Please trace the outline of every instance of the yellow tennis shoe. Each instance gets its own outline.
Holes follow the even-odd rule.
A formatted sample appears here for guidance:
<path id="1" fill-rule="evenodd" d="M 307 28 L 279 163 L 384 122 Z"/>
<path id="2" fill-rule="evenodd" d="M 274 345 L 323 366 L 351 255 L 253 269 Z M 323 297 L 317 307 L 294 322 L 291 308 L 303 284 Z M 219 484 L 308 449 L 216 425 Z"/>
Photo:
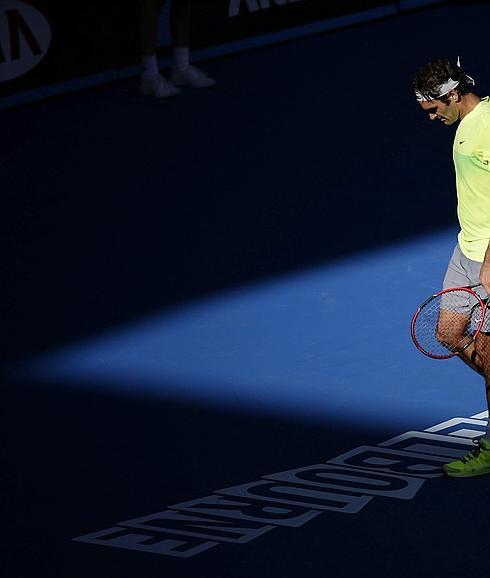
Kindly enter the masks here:
<path id="1" fill-rule="evenodd" d="M 453 461 L 443 466 L 443 471 L 446 476 L 453 477 L 472 477 L 481 475 L 490 474 L 490 440 L 483 437 L 472 441 L 476 444 L 476 447 L 460 459 Z"/>

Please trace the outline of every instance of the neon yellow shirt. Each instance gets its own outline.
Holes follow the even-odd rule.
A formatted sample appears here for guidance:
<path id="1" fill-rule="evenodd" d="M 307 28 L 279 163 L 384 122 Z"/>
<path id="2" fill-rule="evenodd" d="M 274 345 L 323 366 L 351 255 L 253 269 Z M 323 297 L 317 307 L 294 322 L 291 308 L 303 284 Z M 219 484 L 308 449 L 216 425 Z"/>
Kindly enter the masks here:
<path id="1" fill-rule="evenodd" d="M 456 132 L 453 147 L 453 157 L 456 173 L 456 183 L 458 203 L 458 217 L 461 229 L 458 239 L 461 250 L 465 256 L 474 261 L 483 262 L 486 250 L 490 240 L 490 97 L 487 96 L 469 113 L 461 121 Z"/>

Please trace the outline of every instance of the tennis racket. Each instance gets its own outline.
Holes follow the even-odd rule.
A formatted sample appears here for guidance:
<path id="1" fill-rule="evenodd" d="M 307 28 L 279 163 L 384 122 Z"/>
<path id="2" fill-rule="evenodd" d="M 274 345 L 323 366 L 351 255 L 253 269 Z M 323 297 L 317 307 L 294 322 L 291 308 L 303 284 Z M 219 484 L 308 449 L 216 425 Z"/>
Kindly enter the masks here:
<path id="1" fill-rule="evenodd" d="M 423 354 L 435 359 L 447 359 L 462 353 L 475 339 L 484 327 L 488 299 L 483 299 L 473 290 L 482 284 L 472 286 L 451 288 L 443 290 L 433 295 L 423 302 L 414 314 L 411 324 L 411 334 L 414 344 Z"/>

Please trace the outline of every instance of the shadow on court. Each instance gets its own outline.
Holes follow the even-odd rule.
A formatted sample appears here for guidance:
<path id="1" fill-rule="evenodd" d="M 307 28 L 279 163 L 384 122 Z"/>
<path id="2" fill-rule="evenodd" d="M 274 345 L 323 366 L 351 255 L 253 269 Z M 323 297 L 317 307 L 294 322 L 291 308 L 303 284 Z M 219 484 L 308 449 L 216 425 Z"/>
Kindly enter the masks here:
<path id="1" fill-rule="evenodd" d="M 459 528 L 463 520 L 471 520 L 471 534 L 486 536 L 486 517 L 480 515 L 487 502 L 485 480 L 471 480 L 471 497 L 466 482 L 430 478 L 411 501 L 375 496 L 357 515 L 326 511 L 300 527 L 279 527 L 245 544 L 223 543 L 188 560 L 74 542 L 73 537 L 111 527 L 124 520 L 165 510 L 167 506 L 209 495 L 221 488 L 260 480 L 262 476 L 294 468 L 322 463 L 361 445 L 375 445 L 401 432 L 363 427 L 353 410 L 352 425 L 328 417 L 322 427 L 287 419 L 207 409 L 169 402 L 161 403 L 77 390 L 75 383 L 64 389 L 16 385 L 6 390 L 9 411 L 2 421 L 7 443 L 15 441 L 16 451 L 8 455 L 2 479 L 7 506 L 8 540 L 4 541 L 6 576 L 81 577 L 89 573 L 100 576 L 113 573 L 116 564 L 118 576 L 146 576 L 191 574 L 244 577 L 293 576 L 309 571 L 330 572 L 336 576 L 352 577 L 361 567 L 369 574 L 430 577 L 437 571 L 464 575 L 466 564 L 479 561 L 478 549 L 465 549 Z"/>

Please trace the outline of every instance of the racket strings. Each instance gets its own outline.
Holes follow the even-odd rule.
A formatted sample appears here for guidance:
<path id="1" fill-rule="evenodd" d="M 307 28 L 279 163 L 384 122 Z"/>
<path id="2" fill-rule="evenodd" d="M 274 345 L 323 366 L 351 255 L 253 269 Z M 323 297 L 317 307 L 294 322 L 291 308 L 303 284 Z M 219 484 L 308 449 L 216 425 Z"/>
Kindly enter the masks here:
<path id="1" fill-rule="evenodd" d="M 462 352 L 472 341 L 475 333 L 481 321 L 482 310 L 478 299 L 466 291 L 455 290 L 436 295 L 422 306 L 415 317 L 413 327 L 413 337 L 417 345 L 426 353 L 434 357 L 447 357 Z"/>

